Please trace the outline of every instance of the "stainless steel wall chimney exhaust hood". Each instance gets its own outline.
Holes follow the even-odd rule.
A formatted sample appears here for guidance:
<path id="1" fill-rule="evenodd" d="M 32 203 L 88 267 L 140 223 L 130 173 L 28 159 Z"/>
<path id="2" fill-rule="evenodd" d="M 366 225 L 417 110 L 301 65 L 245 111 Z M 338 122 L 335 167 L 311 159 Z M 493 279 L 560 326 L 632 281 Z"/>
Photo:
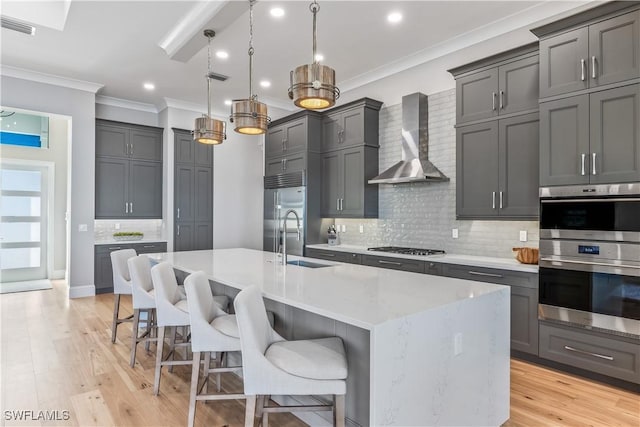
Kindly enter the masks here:
<path id="1" fill-rule="evenodd" d="M 418 182 L 448 181 L 449 179 L 434 165 L 428 160 L 428 97 L 421 93 L 414 93 L 402 97 L 402 160 L 392 166 L 374 178 L 367 182 L 371 184 L 392 184 Z"/>

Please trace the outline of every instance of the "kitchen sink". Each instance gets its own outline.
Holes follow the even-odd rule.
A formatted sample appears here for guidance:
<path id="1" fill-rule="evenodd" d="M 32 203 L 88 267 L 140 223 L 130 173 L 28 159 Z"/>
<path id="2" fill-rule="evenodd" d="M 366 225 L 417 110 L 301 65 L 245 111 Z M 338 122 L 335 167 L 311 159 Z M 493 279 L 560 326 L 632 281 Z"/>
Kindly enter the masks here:
<path id="1" fill-rule="evenodd" d="M 287 264 L 292 265 L 300 266 L 302 267 L 315 268 L 330 267 L 333 265 L 315 263 L 313 262 L 302 260 L 292 260 L 287 262 Z"/>

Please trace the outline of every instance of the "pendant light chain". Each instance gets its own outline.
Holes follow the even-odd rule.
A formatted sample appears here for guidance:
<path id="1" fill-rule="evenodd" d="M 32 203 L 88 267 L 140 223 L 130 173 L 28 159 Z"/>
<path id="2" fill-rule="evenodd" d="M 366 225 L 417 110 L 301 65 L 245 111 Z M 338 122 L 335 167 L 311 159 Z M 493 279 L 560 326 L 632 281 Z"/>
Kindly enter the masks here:
<path id="1" fill-rule="evenodd" d="M 248 55 L 249 53 L 249 85 L 250 95 L 249 99 L 255 99 L 258 97 L 253 94 L 253 57 L 254 53 L 253 42 L 253 6 L 256 0 L 250 0 L 250 7 L 249 11 L 250 23 L 250 32 Z"/>
<path id="2" fill-rule="evenodd" d="M 208 108 L 207 113 L 208 111 L 208 117 L 211 117 L 211 60 L 211 41 L 212 37 L 209 33 L 207 36 L 208 42 L 207 53 L 208 51 L 207 64 L 207 80 Z"/>

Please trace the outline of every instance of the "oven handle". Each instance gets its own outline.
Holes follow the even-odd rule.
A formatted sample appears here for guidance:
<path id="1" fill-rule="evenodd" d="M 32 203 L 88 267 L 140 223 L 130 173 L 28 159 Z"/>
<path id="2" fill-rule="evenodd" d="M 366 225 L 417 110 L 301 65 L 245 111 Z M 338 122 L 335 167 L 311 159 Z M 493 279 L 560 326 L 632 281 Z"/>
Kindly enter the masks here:
<path id="1" fill-rule="evenodd" d="M 577 349 L 573 347 L 565 345 L 564 348 L 566 350 L 582 354 L 588 355 L 599 358 L 611 361 L 615 360 L 614 359 L 614 357 L 591 352 L 579 349 Z"/>
<path id="2" fill-rule="evenodd" d="M 639 269 L 640 271 L 640 266 L 621 264 L 617 264 L 605 263 L 586 261 L 568 260 L 564 260 L 556 259 L 545 257 L 540 257 L 540 261 L 554 262 L 558 262 L 572 264 L 591 265 L 612 267 L 621 268 L 626 268 Z"/>
<path id="3" fill-rule="evenodd" d="M 640 202 L 640 198 L 597 198 L 581 198 L 559 199 L 540 199 L 541 203 L 559 203 L 582 202 L 587 202 L 591 203 L 600 202 Z"/>

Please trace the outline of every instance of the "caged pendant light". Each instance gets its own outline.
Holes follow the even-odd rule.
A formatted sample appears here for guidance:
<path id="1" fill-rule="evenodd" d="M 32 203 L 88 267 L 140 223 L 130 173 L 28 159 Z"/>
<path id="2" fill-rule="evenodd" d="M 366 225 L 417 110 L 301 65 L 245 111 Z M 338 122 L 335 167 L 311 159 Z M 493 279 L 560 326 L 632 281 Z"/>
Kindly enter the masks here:
<path id="1" fill-rule="evenodd" d="M 302 108 L 315 110 L 328 108 L 334 105 L 336 100 L 340 97 L 340 92 L 338 88 L 335 84 L 335 70 L 325 65 L 321 65 L 317 60 L 316 50 L 317 28 L 316 18 L 317 12 L 321 9 L 315 0 L 310 4 L 309 8 L 313 15 L 313 58 L 312 63 L 299 66 L 290 72 L 290 87 L 288 91 L 289 98 L 293 100 L 295 105 Z"/>
<path id="2" fill-rule="evenodd" d="M 208 40 L 208 60 L 207 87 L 208 107 L 207 114 L 195 119 L 194 129 L 192 132 L 194 140 L 200 143 L 212 145 L 221 144 L 226 137 L 226 122 L 211 118 L 211 82 L 212 78 L 211 63 L 211 39 L 216 35 L 213 30 L 207 29 L 203 31 Z"/>
<path id="3" fill-rule="evenodd" d="M 248 54 L 249 56 L 249 98 L 245 99 L 233 100 L 231 108 L 230 122 L 235 124 L 235 131 L 242 134 L 253 135 L 259 135 L 265 133 L 271 120 L 267 113 L 267 105 L 257 100 L 257 95 L 253 95 L 253 57 L 254 53 L 253 42 L 253 6 L 256 0 L 249 0 L 250 33 Z"/>

